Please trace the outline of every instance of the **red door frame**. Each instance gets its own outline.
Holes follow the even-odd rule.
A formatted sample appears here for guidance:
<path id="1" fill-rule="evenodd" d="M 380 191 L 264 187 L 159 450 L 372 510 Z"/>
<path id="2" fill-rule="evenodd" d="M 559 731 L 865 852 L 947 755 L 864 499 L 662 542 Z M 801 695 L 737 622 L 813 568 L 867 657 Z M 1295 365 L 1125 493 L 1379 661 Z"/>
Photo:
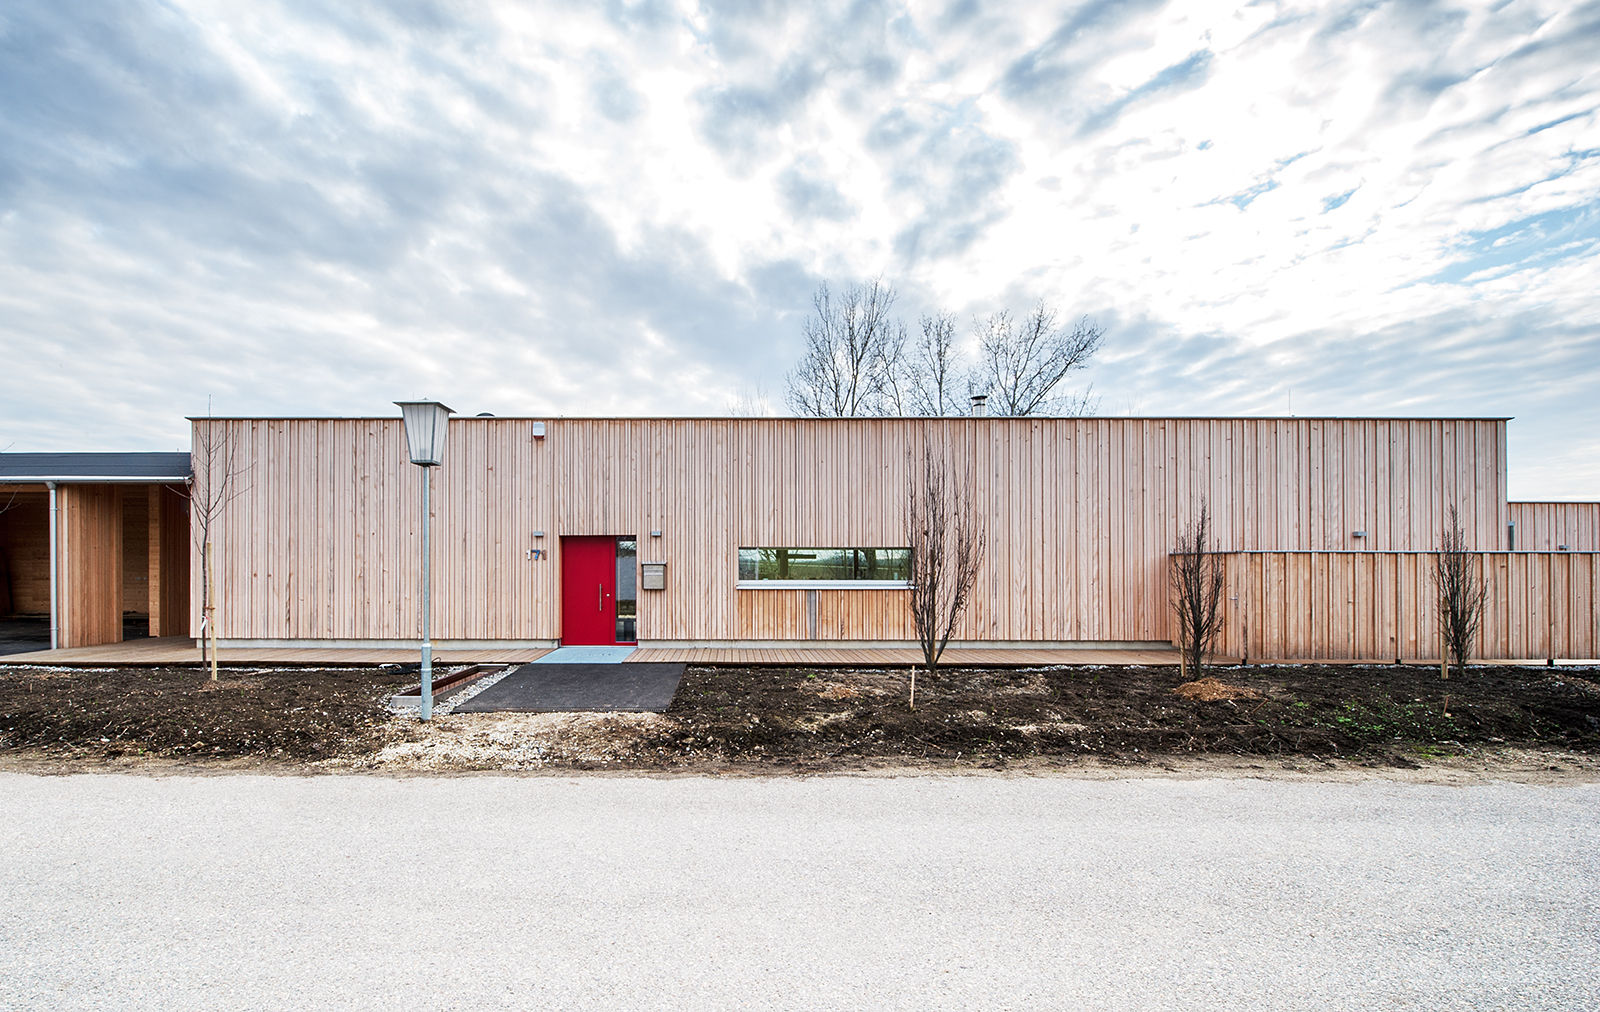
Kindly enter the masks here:
<path id="1" fill-rule="evenodd" d="M 609 536 L 561 537 L 561 587 L 562 643 L 566 645 L 612 645 L 616 643 L 616 538 Z"/>

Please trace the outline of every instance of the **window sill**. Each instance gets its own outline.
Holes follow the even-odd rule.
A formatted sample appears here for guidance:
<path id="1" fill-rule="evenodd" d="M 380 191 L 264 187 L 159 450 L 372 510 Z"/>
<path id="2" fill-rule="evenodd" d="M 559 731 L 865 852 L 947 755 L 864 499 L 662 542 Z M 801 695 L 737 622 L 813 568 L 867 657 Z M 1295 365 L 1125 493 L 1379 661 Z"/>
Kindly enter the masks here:
<path id="1" fill-rule="evenodd" d="M 909 582 L 897 580 L 737 580 L 735 589 L 744 590 L 793 590 L 797 589 L 816 590 L 902 590 L 911 588 Z"/>

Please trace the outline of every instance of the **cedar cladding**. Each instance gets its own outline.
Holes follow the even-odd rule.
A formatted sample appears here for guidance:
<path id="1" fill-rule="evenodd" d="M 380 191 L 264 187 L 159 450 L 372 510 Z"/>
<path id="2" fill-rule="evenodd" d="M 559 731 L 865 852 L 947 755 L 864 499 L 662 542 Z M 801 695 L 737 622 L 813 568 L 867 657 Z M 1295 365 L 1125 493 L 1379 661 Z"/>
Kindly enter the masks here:
<path id="1" fill-rule="evenodd" d="M 809 631 L 804 591 L 736 589 L 736 551 L 740 546 L 899 545 L 907 460 L 927 440 L 941 448 L 990 518 L 988 559 L 958 640 L 1169 640 L 1167 556 L 1203 496 L 1209 500 L 1222 549 L 1256 551 L 1422 551 L 1436 545 L 1446 507 L 1455 502 L 1477 548 L 1505 548 L 1505 423 L 1500 420 L 1271 419 L 553 419 L 539 440 L 529 418 L 453 418 L 443 465 L 434 472 L 433 626 L 438 639 L 552 639 L 559 636 L 559 542 L 562 535 L 637 535 L 640 561 L 666 561 L 667 590 L 639 594 L 641 640 L 804 639 Z M 197 419 L 230 430 L 245 473 L 215 532 L 220 636 L 232 639 L 400 639 L 418 635 L 420 469 L 408 463 L 400 419 Z M 901 591 L 818 590 L 818 636 L 842 639 L 908 639 Z"/>

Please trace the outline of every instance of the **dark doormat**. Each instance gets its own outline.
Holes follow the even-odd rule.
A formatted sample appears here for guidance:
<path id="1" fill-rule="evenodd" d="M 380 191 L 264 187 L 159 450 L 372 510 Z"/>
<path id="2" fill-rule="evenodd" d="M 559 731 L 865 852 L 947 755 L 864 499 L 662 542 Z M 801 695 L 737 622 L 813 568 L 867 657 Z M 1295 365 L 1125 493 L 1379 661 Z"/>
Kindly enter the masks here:
<path id="1" fill-rule="evenodd" d="M 661 712 L 671 704 L 686 666 L 680 663 L 548 664 L 529 663 L 517 669 L 492 686 L 454 708 L 454 712 L 485 712 L 508 711 L 535 712 L 611 711 Z"/>

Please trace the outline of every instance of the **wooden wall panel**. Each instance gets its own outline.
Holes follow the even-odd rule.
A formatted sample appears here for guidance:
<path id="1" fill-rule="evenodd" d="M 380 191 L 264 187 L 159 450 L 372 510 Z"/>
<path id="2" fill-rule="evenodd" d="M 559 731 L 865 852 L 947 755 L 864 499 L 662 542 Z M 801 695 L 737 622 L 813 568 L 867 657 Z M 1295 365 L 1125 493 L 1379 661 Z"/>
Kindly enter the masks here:
<path id="1" fill-rule="evenodd" d="M 798 639 L 809 626 L 802 594 L 734 588 L 740 545 L 897 545 L 907 461 L 925 442 L 943 449 L 991 518 L 990 548 L 972 608 L 955 637 L 965 640 L 1166 640 L 1170 635 L 1166 598 L 1167 555 L 1203 495 L 1209 499 L 1225 549 L 1418 550 L 1435 545 L 1445 504 L 1456 501 L 1476 538 L 1502 537 L 1505 525 L 1503 422 L 1468 420 L 1196 419 L 550 419 L 540 440 L 529 418 L 453 419 L 444 464 L 434 475 L 434 630 L 440 639 L 551 639 L 560 635 L 559 548 L 561 535 L 635 535 L 641 560 L 667 562 L 667 591 L 639 593 L 639 633 L 642 639 Z M 195 423 L 222 427 L 235 441 L 246 473 L 216 532 L 222 637 L 251 639 L 408 638 L 418 634 L 420 470 L 406 462 L 399 419 L 239 419 Z M 894 592 L 841 591 L 819 600 L 819 610 L 852 639 L 906 639 Z"/>
<path id="2" fill-rule="evenodd" d="M 48 614 L 50 609 L 49 540 L 48 534 L 49 518 L 48 492 L 40 486 L 0 486 L 0 507 L 8 507 L 0 515 L 0 615 L 17 614 Z"/>
<path id="3" fill-rule="evenodd" d="M 1600 550 L 1600 502 L 1512 502 L 1508 504 L 1510 519 L 1516 526 L 1516 550 L 1554 551 L 1564 544 L 1569 551 L 1586 552 Z"/>
<path id="4" fill-rule="evenodd" d="M 122 610 L 126 613 L 149 615 L 149 594 L 150 549 L 149 538 L 149 498 L 147 486 L 121 486 L 123 535 L 121 539 L 122 549 Z"/>
<path id="5" fill-rule="evenodd" d="M 58 490 L 58 533 L 61 543 L 61 647 L 91 646 L 122 641 L 122 489 L 111 485 L 61 485 Z"/>
<path id="6" fill-rule="evenodd" d="M 152 636 L 190 635 L 189 618 L 191 529 L 189 523 L 188 498 L 181 489 L 162 486 L 149 486 L 148 535 L 150 630 Z"/>
<path id="7" fill-rule="evenodd" d="M 1384 661 L 1438 658 L 1440 648 L 1439 612 L 1432 576 L 1437 555 L 1431 552 L 1245 552 L 1224 555 L 1227 591 L 1224 596 L 1224 624 L 1217 651 L 1220 656 L 1265 659 L 1358 659 Z M 1600 611 L 1594 595 L 1600 554 L 1569 552 L 1475 552 L 1474 563 L 1486 583 L 1486 607 L 1474 655 L 1486 659 L 1592 659 L 1600 657 Z"/>

